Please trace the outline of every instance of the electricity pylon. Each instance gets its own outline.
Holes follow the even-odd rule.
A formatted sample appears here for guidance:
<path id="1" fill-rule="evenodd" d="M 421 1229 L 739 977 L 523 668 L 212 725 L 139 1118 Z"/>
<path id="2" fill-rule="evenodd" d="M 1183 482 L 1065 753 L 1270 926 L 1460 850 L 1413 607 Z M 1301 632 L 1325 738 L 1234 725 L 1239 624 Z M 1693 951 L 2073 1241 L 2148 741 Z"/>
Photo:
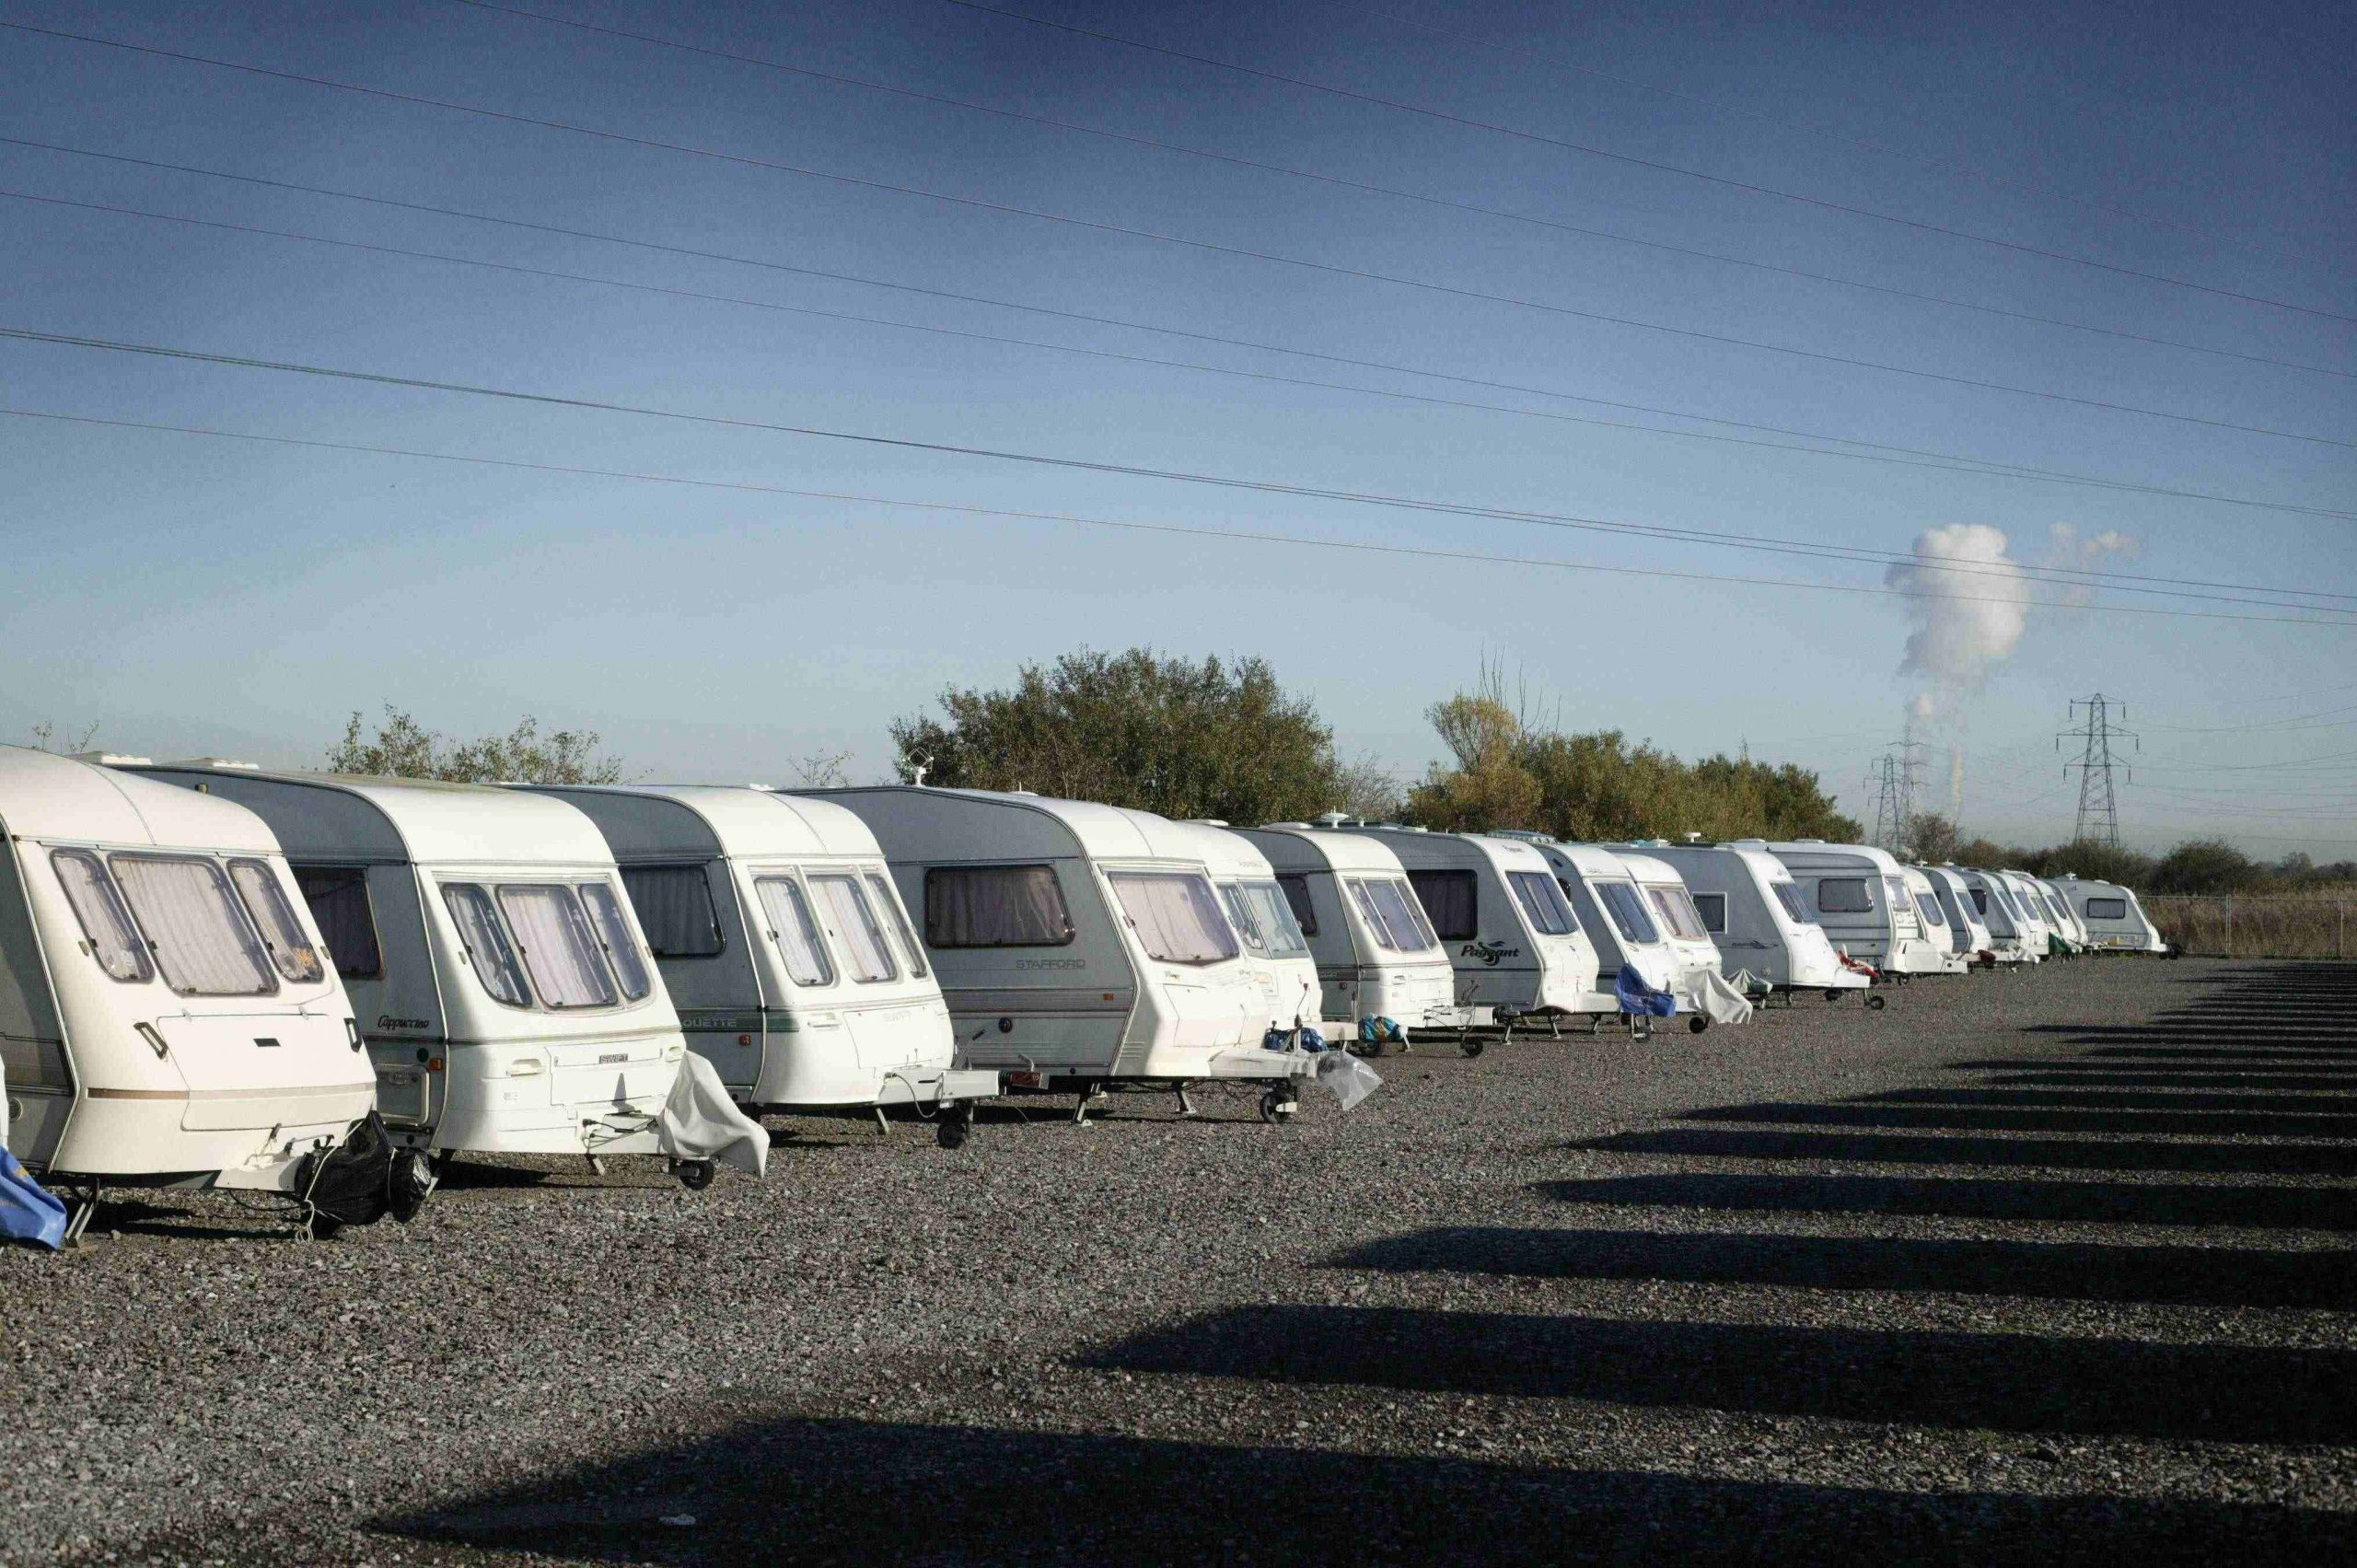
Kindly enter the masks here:
<path id="1" fill-rule="evenodd" d="M 2065 777 L 2073 769 L 2081 772 L 2081 788 L 2073 842 L 2096 842 L 2116 849 L 2119 845 L 2114 772 L 2115 766 L 2132 783 L 2132 771 L 2112 752 L 2114 740 L 2131 740 L 2141 750 L 2141 739 L 2113 721 L 2114 713 L 2124 719 L 2127 706 L 2098 693 L 2085 700 L 2073 700 L 2069 716 L 2076 722 L 2084 709 L 2084 723 L 2057 734 L 2057 749 L 2063 739 L 2076 739 L 2084 743 L 2080 760 L 2064 764 Z"/>

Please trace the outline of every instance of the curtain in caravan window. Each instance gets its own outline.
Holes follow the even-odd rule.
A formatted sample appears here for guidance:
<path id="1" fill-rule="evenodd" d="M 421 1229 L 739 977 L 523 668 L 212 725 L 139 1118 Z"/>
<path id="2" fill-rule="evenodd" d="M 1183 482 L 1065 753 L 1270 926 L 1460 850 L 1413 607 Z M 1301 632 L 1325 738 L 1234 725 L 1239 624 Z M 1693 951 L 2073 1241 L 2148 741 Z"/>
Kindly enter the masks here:
<path id="1" fill-rule="evenodd" d="M 651 980 L 647 965 L 610 882 L 579 884 L 578 892 L 624 996 L 633 1001 L 643 1000 L 651 992 Z"/>
<path id="2" fill-rule="evenodd" d="M 546 1006 L 558 1009 L 611 1005 L 618 1001 L 612 979 L 602 960 L 597 941 L 572 888 L 560 885 L 501 885 L 497 896 L 540 1000 Z"/>
<path id="3" fill-rule="evenodd" d="M 295 866 L 293 870 L 303 897 L 341 978 L 374 978 L 381 973 L 382 962 L 365 873 L 361 868 Z"/>
<path id="4" fill-rule="evenodd" d="M 855 983 L 874 983 L 896 979 L 899 971 L 887 946 L 884 932 L 856 879 L 850 875 L 815 875 L 809 879 L 832 926 L 847 948 L 850 972 Z"/>
<path id="5" fill-rule="evenodd" d="M 448 883 L 441 890 L 469 961 L 487 992 L 498 1001 L 516 1006 L 530 1006 L 531 1001 L 514 947 L 486 890 L 478 885 Z"/>
<path id="6" fill-rule="evenodd" d="M 274 993 L 278 984 L 261 942 L 221 866 L 209 859 L 125 854 L 111 856 L 111 868 L 166 981 L 177 993 L 193 995 L 255 995 Z"/>
<path id="7" fill-rule="evenodd" d="M 1661 918 L 1661 922 L 1676 937 L 1689 941 L 1707 939 L 1707 934 L 1691 898 L 1683 888 L 1659 884 L 1645 884 L 1644 889 L 1648 899 Z"/>
<path id="8" fill-rule="evenodd" d="M 1235 958 L 1239 951 L 1235 933 L 1223 917 L 1207 878 L 1192 873 L 1113 872 L 1107 877 L 1123 910 L 1150 958 L 1164 961 L 1203 965 Z"/>
<path id="9" fill-rule="evenodd" d="M 1013 866 L 945 866 L 927 869 L 924 886 L 925 941 L 932 948 L 1065 946 L 1076 935 L 1052 867 L 1043 865 Z"/>
<path id="10" fill-rule="evenodd" d="M 805 986 L 831 985 L 834 976 L 831 963 L 800 884 L 789 876 L 767 876 L 755 878 L 755 887 L 794 983 Z"/>
<path id="11" fill-rule="evenodd" d="M 1440 938 L 1450 942 L 1476 938 L 1479 930 L 1476 874 L 1469 870 L 1411 870 L 1408 877 L 1432 925 Z"/>
<path id="12" fill-rule="evenodd" d="M 621 868 L 621 882 L 652 952 L 656 958 L 689 958 L 716 956 L 723 950 L 723 938 L 705 869 L 702 865 L 636 865 Z"/>
<path id="13" fill-rule="evenodd" d="M 154 975 L 146 951 L 116 888 L 95 855 L 78 851 L 58 851 L 52 854 L 52 867 L 104 972 L 117 981 L 144 983 Z"/>
<path id="14" fill-rule="evenodd" d="M 882 909 L 893 929 L 907 958 L 911 974 L 918 979 L 926 978 L 928 971 L 922 947 L 916 940 L 903 908 L 891 883 L 881 873 L 870 872 L 865 875 L 865 880 L 876 905 Z"/>
<path id="15" fill-rule="evenodd" d="M 316 982 L 323 978 L 324 968 L 313 945 L 305 935 L 270 865 L 262 862 L 239 858 L 229 863 L 230 875 L 280 973 L 291 982 Z"/>
<path id="16" fill-rule="evenodd" d="M 1314 937 L 1319 933 L 1306 876 L 1298 875 L 1279 875 L 1277 882 L 1296 922 L 1305 935 Z"/>

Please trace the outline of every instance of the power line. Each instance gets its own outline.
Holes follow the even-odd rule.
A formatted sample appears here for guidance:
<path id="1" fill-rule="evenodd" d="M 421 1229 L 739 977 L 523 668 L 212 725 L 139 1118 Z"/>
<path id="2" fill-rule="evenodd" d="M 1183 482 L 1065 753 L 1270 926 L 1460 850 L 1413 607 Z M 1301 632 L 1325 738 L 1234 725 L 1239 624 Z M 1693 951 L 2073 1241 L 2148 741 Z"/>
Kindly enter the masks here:
<path id="1" fill-rule="evenodd" d="M 2124 718 L 2126 706 L 2098 693 L 2087 699 L 2072 701 L 2070 711 L 2074 720 L 2084 708 L 2086 717 L 2083 727 L 2063 732 L 2058 738 L 2080 738 L 2084 744 L 2080 761 L 2065 765 L 2065 776 L 2074 770 L 2080 774 L 2080 795 L 2073 838 L 2073 842 L 2097 842 L 2115 849 L 2119 847 L 2119 830 L 2114 770 L 2117 766 L 2132 784 L 2132 772 L 2114 756 L 2111 744 L 2115 738 L 2134 738 L 2133 734 L 2112 724 L 2113 708 Z"/>
<path id="2" fill-rule="evenodd" d="M 538 128 L 886 192 L 1158 243 L 1459 298 L 1824 363 L 2154 419 L 2354 450 L 2357 440 L 2316 436 L 1998 382 L 1657 322 L 1269 251 L 883 180 L 836 173 L 789 163 L 231 61 L 2 20 L 4 28 Z"/>
<path id="3" fill-rule="evenodd" d="M 944 328 L 453 255 L 30 194 L 0 189 L 0 198 L 178 223 L 251 236 L 265 236 L 399 257 L 434 261 L 542 278 L 577 282 L 696 301 L 725 304 L 1148 365 L 1346 391 L 1445 406 L 1672 435 L 1654 427 L 1299 378 Z M 1766 552 L 1881 564 L 1914 564 L 1926 559 L 1916 554 L 1774 537 L 1649 525 L 1595 524 L 1601 531 L 1752 549 Z M 1948 566 L 1942 568 L 1958 575 L 2058 584 L 2070 587 L 2107 586 L 2117 591 L 2308 610 L 2328 614 L 2357 614 L 2354 609 L 2142 585 L 2171 580 L 2143 575 L 2129 582 L 2091 585 L 2082 580 L 2089 575 L 2072 568 Z M 2252 587 L 2254 592 L 2316 598 L 2349 598 L 2303 590 Z M 1743 441 L 1772 450 L 1818 452 L 1822 449 Z"/>
<path id="4" fill-rule="evenodd" d="M 1159 45 L 969 0 L 944 0 L 945 4 L 1124 47 L 1217 68 L 1416 116 L 1741 191 L 2034 256 L 2250 303 L 2357 324 L 2357 316 L 2235 291 L 1979 233 L 1716 175 L 1678 165 L 1636 157 L 1523 129 L 1433 109 L 1353 89 Z"/>
<path id="5" fill-rule="evenodd" d="M 17 137 L 0 136 L 0 143 L 71 156 L 436 215 L 806 277 L 1180 339 L 1584 404 L 1866 448 L 1863 453 L 1822 452 L 1863 460 L 1897 461 L 1869 454 L 1885 453 L 1936 460 L 1936 464 L 1971 465 L 1971 470 L 2006 477 L 2357 521 L 2357 512 L 2150 484 L 1701 413 L 1667 407 L 1607 400 L 1568 391 L 1246 339 L 787 263 L 774 260 L 691 248 L 319 186 Z M 1699 430 L 1663 433 L 1701 440 L 1728 440 Z M 2095 574 L 2131 579 L 2132 574 Z"/>
<path id="6" fill-rule="evenodd" d="M 1480 203 L 1451 199 L 1032 113 L 710 46 L 479 0 L 449 0 L 453 5 L 826 82 L 1308 181 L 1614 242 L 1909 300 L 1972 311 L 2004 319 L 2330 377 L 2357 379 L 2352 371 L 2031 313 L 1583 226 Z"/>
<path id="7" fill-rule="evenodd" d="M 1602 519 L 1484 507 L 1463 504 L 999 449 L 710 414 L 528 391 L 122 342 L 0 325 L 0 338 L 511 401 L 715 426 L 805 436 L 1089 472 L 1108 473 L 1445 515 L 1486 517 L 1552 527 L 1591 528 L 1608 525 Z M 2349 622 L 2302 616 L 2253 616 L 2229 612 L 2064 602 L 2056 607 L 2115 613 L 2346 628 Z M 1840 591 L 1871 592 L 1885 597 L 2016 604 L 2016 599 L 1765 579 Z M 1654 575 L 1705 580 L 1756 580 L 1662 571 Z"/>
<path id="8" fill-rule="evenodd" d="M 2002 174 L 1968 163 L 1916 153 L 1868 138 L 1851 135 L 1819 122 L 1771 114 L 1687 90 L 1663 86 L 1395 13 L 1374 12 L 1378 18 L 1500 53 L 1527 59 L 1549 67 L 1633 87 L 1787 129 L 1794 129 L 1857 149 L 1914 164 L 1943 174 L 1970 179 L 1999 187 L 2020 185 L 2052 192 L 2088 208 L 2208 238 L 2284 253 L 2286 248 L 2259 245 L 2244 234 L 2207 225 L 2196 225 L 2104 202 L 2060 188 L 2053 180 L 2016 172 Z M 461 4 L 476 4 L 481 0 L 457 0 Z"/>

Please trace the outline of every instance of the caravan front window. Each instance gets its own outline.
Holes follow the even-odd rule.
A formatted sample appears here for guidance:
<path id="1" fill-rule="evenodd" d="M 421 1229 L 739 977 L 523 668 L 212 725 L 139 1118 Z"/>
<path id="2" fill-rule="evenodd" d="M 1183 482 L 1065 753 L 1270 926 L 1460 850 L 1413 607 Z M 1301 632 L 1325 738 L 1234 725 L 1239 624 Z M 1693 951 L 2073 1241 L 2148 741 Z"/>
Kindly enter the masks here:
<path id="1" fill-rule="evenodd" d="M 579 894 L 624 996 L 633 1002 L 644 999 L 651 991 L 651 979 L 647 966 L 611 884 L 602 881 L 579 885 Z"/>
<path id="2" fill-rule="evenodd" d="M 1208 965 L 1235 958 L 1239 950 L 1236 935 L 1222 915 L 1207 878 L 1192 872 L 1108 872 L 1108 879 L 1131 925 L 1149 957 L 1160 961 Z"/>
<path id="3" fill-rule="evenodd" d="M 176 993 L 185 995 L 231 996 L 269 994 L 279 987 L 261 943 L 220 865 L 207 858 L 119 854 L 110 857 L 110 867 L 166 981 Z"/>
<path id="4" fill-rule="evenodd" d="M 928 971 L 922 947 L 916 940 L 901 904 L 890 883 L 879 873 L 870 871 L 865 877 L 877 904 L 883 909 L 894 930 L 908 959 L 911 974 L 918 979 L 926 978 Z"/>
<path id="5" fill-rule="evenodd" d="M 88 941 L 92 954 L 109 977 L 126 982 L 145 982 L 153 977 L 149 958 L 118 891 L 96 855 L 78 851 L 58 851 L 52 854 L 52 865 Z"/>
<path id="6" fill-rule="evenodd" d="M 1299 958 L 1309 951 L 1305 936 L 1277 883 L 1265 881 L 1234 885 L 1233 891 L 1260 938 L 1268 957 L 1279 958 Z"/>
<path id="7" fill-rule="evenodd" d="M 1934 895 L 1918 892 L 1915 901 L 1928 926 L 1934 928 L 1946 926 L 1947 923 L 1945 912 Z"/>
<path id="8" fill-rule="evenodd" d="M 621 870 L 623 886 L 653 955 L 660 960 L 714 957 L 724 950 L 724 938 L 704 865 L 627 865 Z"/>
<path id="9" fill-rule="evenodd" d="M 1682 886 L 1675 887 L 1658 884 L 1647 884 L 1644 888 L 1649 900 L 1673 935 L 1683 941 L 1706 941 L 1708 934 L 1692 899 Z"/>
<path id="10" fill-rule="evenodd" d="M 779 944 L 791 979 L 800 986 L 822 986 L 833 983 L 832 967 L 800 884 L 789 876 L 776 875 L 756 877 L 755 888 L 770 923 L 772 937 Z"/>
<path id="11" fill-rule="evenodd" d="M 573 889 L 558 884 L 500 885 L 497 897 L 541 1003 L 553 1010 L 614 1005 L 618 1000 L 614 981 L 601 959 L 597 938 Z"/>
<path id="12" fill-rule="evenodd" d="M 229 863 L 230 875 L 264 941 L 278 970 L 288 981 L 299 983 L 318 982 L 324 977 L 324 967 L 316 949 L 303 931 L 271 867 L 264 862 L 239 858 Z"/>
<path id="13" fill-rule="evenodd" d="M 933 949 L 1068 946 L 1075 940 L 1075 931 L 1053 869 L 1046 865 L 1024 865 L 937 866 L 927 869 L 924 883 L 925 944 Z"/>
<path id="14" fill-rule="evenodd" d="M 846 950 L 851 976 L 856 983 L 877 983 L 898 979 L 898 970 L 886 945 L 885 934 L 855 877 L 843 874 L 813 875 L 811 882 L 831 926 Z"/>
<path id="15" fill-rule="evenodd" d="M 1632 883 L 1620 881 L 1599 881 L 1592 884 L 1594 894 L 1608 913 L 1622 938 L 1631 943 L 1649 945 L 1660 942 L 1659 933 L 1638 897 Z"/>
<path id="16" fill-rule="evenodd" d="M 346 979 L 373 978 L 381 974 L 382 963 L 365 870 L 358 867 L 295 866 L 292 871 L 340 977 Z"/>
<path id="17" fill-rule="evenodd" d="M 445 902 L 459 934 L 467 958 L 486 990 L 498 1001 L 515 1006 L 530 1006 L 529 994 L 509 938 L 486 889 L 473 884 L 447 884 L 442 888 Z"/>
<path id="18" fill-rule="evenodd" d="M 1510 872 L 1506 877 L 1532 926 L 1542 935 L 1565 935 L 1573 934 L 1579 929 L 1570 909 L 1550 876 L 1538 872 Z"/>
<path id="19" fill-rule="evenodd" d="M 1807 909 L 1796 884 L 1788 880 L 1771 883 L 1771 888 L 1779 904 L 1795 924 L 1805 925 L 1814 923 L 1814 918 Z"/>
<path id="20" fill-rule="evenodd" d="M 1363 889 L 1364 898 L 1371 902 L 1379 918 L 1379 927 L 1387 927 L 1391 938 L 1387 945 L 1401 952 L 1422 952 L 1435 949 L 1439 940 L 1424 914 L 1412 887 L 1399 878 L 1388 878 L 1353 885 Z"/>
<path id="21" fill-rule="evenodd" d="M 1408 873 L 1411 886 L 1439 938 L 1453 942 L 1477 938 L 1479 930 L 1476 874 L 1469 870 L 1416 870 Z"/>

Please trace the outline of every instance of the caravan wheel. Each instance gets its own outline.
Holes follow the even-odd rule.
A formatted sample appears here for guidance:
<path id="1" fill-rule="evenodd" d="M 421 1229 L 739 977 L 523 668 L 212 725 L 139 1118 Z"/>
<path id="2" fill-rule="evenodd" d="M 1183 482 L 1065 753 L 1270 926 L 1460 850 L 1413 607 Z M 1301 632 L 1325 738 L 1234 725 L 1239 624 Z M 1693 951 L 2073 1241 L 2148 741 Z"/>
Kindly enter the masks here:
<path id="1" fill-rule="evenodd" d="M 1460 1048 L 1464 1056 L 1471 1058 L 1480 1056 L 1485 1048 L 1485 1042 L 1480 1040 L 1469 1038 L 1461 1041 Z"/>
<path id="2" fill-rule="evenodd" d="M 964 1145 L 970 1138 L 972 1125 L 973 1108 L 970 1102 L 957 1102 L 943 1109 L 937 1124 L 936 1138 L 938 1145 L 945 1149 L 956 1149 Z"/>
<path id="3" fill-rule="evenodd" d="M 710 1187 L 716 1172 L 714 1163 L 708 1160 L 683 1160 L 675 1163 L 674 1173 L 684 1188 L 691 1191 L 701 1191 Z"/>
<path id="4" fill-rule="evenodd" d="M 1864 999 L 1864 1005 L 1869 1010 L 1879 1011 L 1885 1009 L 1887 1004 L 1887 998 L 1878 994 L 1869 994 Z"/>
<path id="5" fill-rule="evenodd" d="M 1264 1122 L 1274 1125 L 1291 1118 L 1298 1109 L 1298 1101 L 1286 1086 L 1269 1089 L 1260 1099 L 1260 1114 Z"/>
<path id="6" fill-rule="evenodd" d="M 1689 1028 L 1691 1034 L 1700 1035 L 1709 1028 L 1712 1021 L 1707 1016 L 1697 1014 L 1689 1016 Z"/>

